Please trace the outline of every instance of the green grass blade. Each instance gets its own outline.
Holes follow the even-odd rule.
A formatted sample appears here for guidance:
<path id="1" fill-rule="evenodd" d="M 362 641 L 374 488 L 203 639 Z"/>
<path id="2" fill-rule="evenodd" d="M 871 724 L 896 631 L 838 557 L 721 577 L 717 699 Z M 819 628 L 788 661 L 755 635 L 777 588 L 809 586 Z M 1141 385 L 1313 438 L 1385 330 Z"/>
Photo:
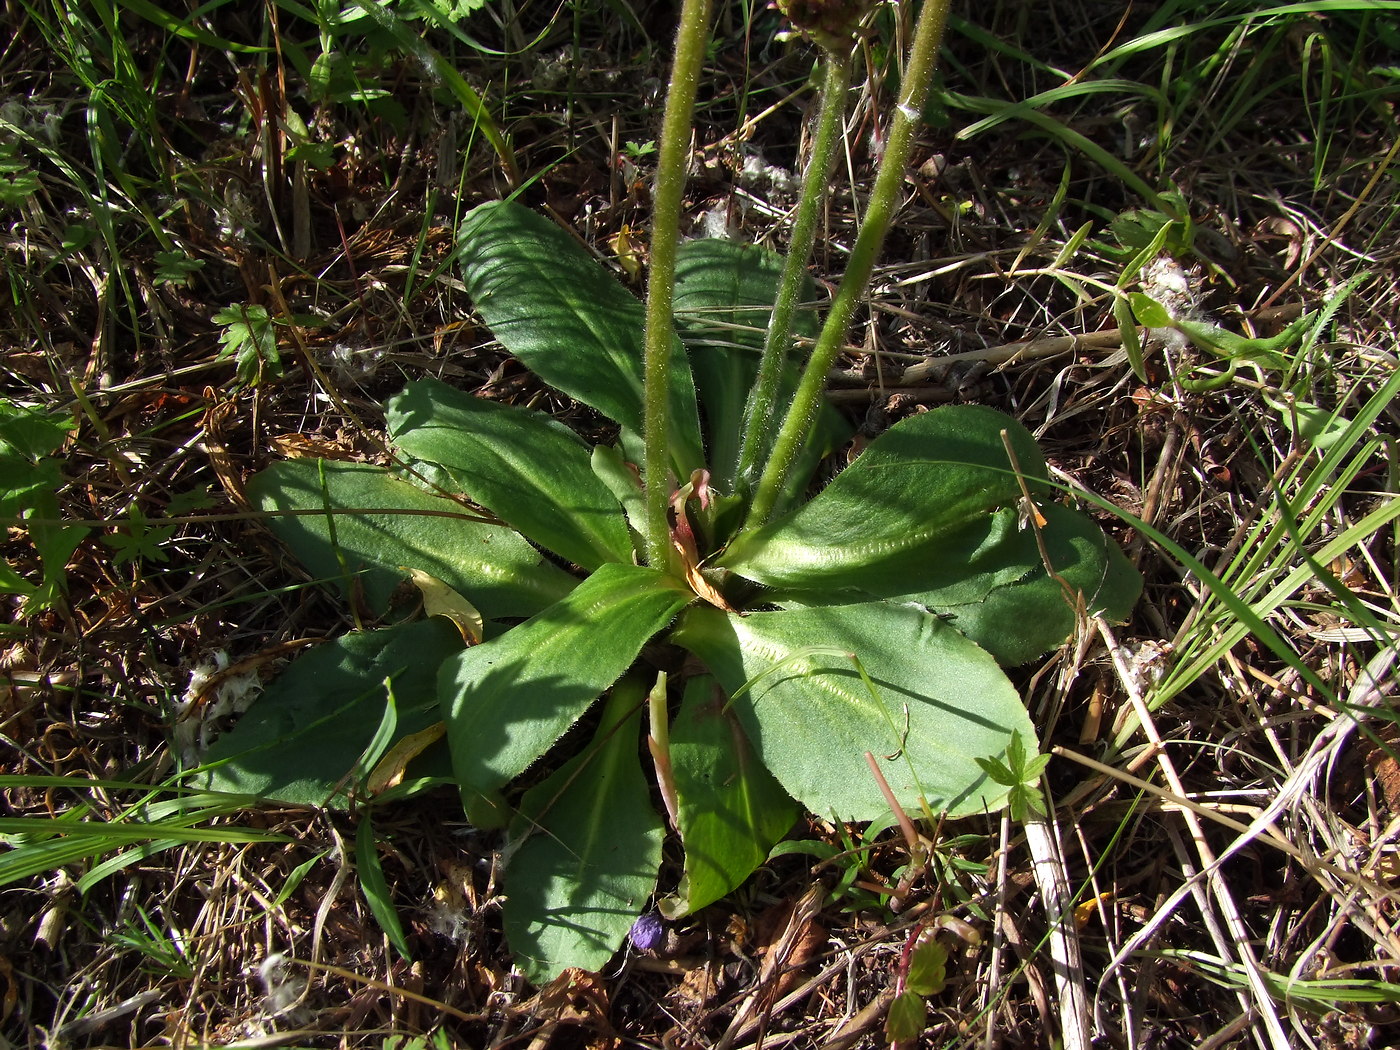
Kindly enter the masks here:
<path id="1" fill-rule="evenodd" d="M 362 892 L 373 915 L 394 948 L 405 961 L 412 962 L 412 957 L 404 930 L 392 897 L 379 855 L 373 824 L 369 813 L 365 813 L 360 820 L 356 836 L 356 868 Z"/>

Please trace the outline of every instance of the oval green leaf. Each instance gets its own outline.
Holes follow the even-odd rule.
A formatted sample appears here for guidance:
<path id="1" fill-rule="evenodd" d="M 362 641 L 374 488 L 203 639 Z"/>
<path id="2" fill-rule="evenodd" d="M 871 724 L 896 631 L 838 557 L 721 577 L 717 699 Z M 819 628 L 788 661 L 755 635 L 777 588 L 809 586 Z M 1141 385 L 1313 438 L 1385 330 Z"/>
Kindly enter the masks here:
<path id="1" fill-rule="evenodd" d="M 677 894 L 661 903 L 661 911 L 670 919 L 693 913 L 739 887 L 766 859 L 771 848 L 791 829 L 799 814 L 793 801 L 755 755 L 717 682 L 707 675 L 688 680 L 679 713 L 670 726 L 670 758 L 678 805 L 679 829 L 684 849 L 684 870 Z"/>
<path id="2" fill-rule="evenodd" d="M 915 607 L 876 602 L 867 604 L 782 610 L 741 616 L 699 607 L 687 613 L 673 639 L 702 658 L 733 698 L 732 705 L 762 760 L 791 795 L 813 812 L 850 820 L 872 820 L 888 814 L 888 805 L 863 756 L 871 751 L 900 804 L 917 814 L 924 806 L 956 817 L 1004 806 L 1008 789 L 989 780 L 976 758 L 1002 756 L 1016 731 L 1033 742 L 1035 731 L 1016 691 L 991 656 L 934 615 Z"/>
<path id="3" fill-rule="evenodd" d="M 639 435 L 643 430 L 643 306 L 566 232 L 532 211 L 510 200 L 482 204 L 467 215 L 459 230 L 458 251 L 465 285 L 479 315 L 502 345 L 543 380 Z M 704 463 L 694 387 L 682 344 L 676 339 L 672 354 L 669 441 L 678 476 L 685 477 Z"/>
<path id="4" fill-rule="evenodd" d="M 1173 319 L 1165 306 L 1145 293 L 1129 293 L 1128 299 L 1132 312 L 1138 323 L 1149 328 L 1159 329 L 1172 327 Z"/>
<path id="5" fill-rule="evenodd" d="M 681 244 L 678 254 L 674 308 L 678 329 L 688 348 L 704 418 L 712 482 L 723 491 L 732 491 L 743 433 L 747 398 L 753 386 L 783 267 L 783 256 L 762 246 L 704 237 Z M 850 426 L 828 405 L 823 405 L 801 458 L 792 471 L 793 489 L 804 489 L 818 461 L 849 437 Z M 816 312 L 804 309 L 795 318 L 794 335 L 813 339 L 818 329 Z M 789 397 L 797 385 L 796 357 L 790 354 L 780 398 Z M 804 286 L 803 298 L 810 300 L 815 294 L 810 280 Z"/>
<path id="6" fill-rule="evenodd" d="M 1032 492 L 1044 492 L 1045 462 L 1029 431 L 1010 418 L 989 408 L 959 404 L 904 419 L 876 440 L 821 493 L 786 517 L 739 537 L 716 563 L 763 585 L 817 589 L 872 589 L 906 585 L 936 566 L 940 541 L 952 533 L 1021 498 L 1021 489 L 1001 435 L 1005 432 Z"/>
<path id="7" fill-rule="evenodd" d="M 1047 573 L 1029 525 L 1018 529 L 1019 555 L 1006 543 L 1000 568 L 1013 572 L 1019 565 L 1023 571 L 1016 580 L 991 582 L 979 596 L 965 585 L 885 596 L 926 606 L 992 654 L 1004 667 L 1026 663 L 1065 641 L 1076 628 L 1081 602 L 1085 614 L 1117 621 L 1127 617 L 1143 589 L 1141 576 L 1116 543 L 1088 517 L 1071 508 L 1051 503 L 1039 506 L 1046 522 L 1040 533 L 1054 576 Z M 1013 522 L 1017 512 L 1012 510 L 1000 512 L 1002 522 Z"/>
<path id="8" fill-rule="evenodd" d="M 495 639 L 465 650 L 442 664 L 438 691 L 444 708 L 453 763 L 470 819 L 480 826 L 500 826 L 507 816 L 497 802 L 499 790 L 541 756 L 632 663 L 648 640 L 665 626 L 695 595 L 681 583 L 655 569 L 613 563 L 602 566 L 563 600 Z"/>
<path id="9" fill-rule="evenodd" d="M 912 1042 L 918 1039 L 923 1032 L 927 1022 L 927 1007 L 925 999 L 915 991 L 905 991 L 894 997 L 889 1006 L 884 1030 L 886 1040 L 893 1044 Z"/>
<path id="10" fill-rule="evenodd" d="M 596 972 L 607 965 L 655 889 L 665 829 L 651 802 L 650 788 L 638 759 L 638 733 L 644 687 L 622 684 L 613 692 L 592 746 L 523 796 L 503 882 L 506 896 L 502 923 L 518 964 L 529 981 L 542 986 L 570 966 Z"/>
<path id="11" fill-rule="evenodd" d="M 388 699 L 385 683 L 392 683 L 398 717 L 390 743 L 423 729 L 442 717 L 437 708 L 436 677 L 440 664 L 463 647 L 460 634 L 448 620 L 437 618 L 341 636 L 302 654 L 271 684 L 232 729 L 219 737 L 204 756 L 211 768 L 196 781 L 201 787 L 301 805 L 344 805 L 358 765 L 382 721 Z"/>
<path id="12" fill-rule="evenodd" d="M 469 600 L 488 619 L 530 615 L 552 604 L 574 587 L 575 579 L 547 561 L 514 530 L 476 520 L 466 507 L 450 499 L 434 496 L 372 465 L 318 460 L 293 460 L 275 464 L 251 479 L 246 492 L 253 505 L 270 515 L 268 524 L 316 577 L 336 583 L 351 601 L 361 595 L 376 616 L 387 610 L 393 590 L 405 579 L 404 567 L 419 569 L 437 578 Z"/>
<path id="13" fill-rule="evenodd" d="M 529 539 L 568 560 L 590 570 L 607 561 L 631 562 L 632 550 L 627 524 L 617 500 L 592 470 L 589 447 L 568 428 L 540 413 L 474 397 L 431 379 L 412 382 L 386 404 L 388 431 L 395 444 L 411 457 L 440 465 L 473 501 L 503 519 Z"/>
<path id="14" fill-rule="evenodd" d="M 1115 542 L 1084 514 L 1059 504 L 1042 502 L 1037 505 L 1045 521 L 1039 532 L 1054 575 L 1047 573 L 1035 530 L 1012 507 L 981 518 L 939 540 L 938 557 L 925 562 L 918 577 L 865 590 L 871 596 L 920 605 L 937 614 L 1008 667 L 1028 662 L 1065 641 L 1075 630 L 1081 605 L 1086 613 L 1117 621 L 1127 616 L 1141 592 L 1142 579 Z M 773 596 L 776 604 L 794 607 L 850 603 L 852 596 L 810 591 L 794 591 Z"/>

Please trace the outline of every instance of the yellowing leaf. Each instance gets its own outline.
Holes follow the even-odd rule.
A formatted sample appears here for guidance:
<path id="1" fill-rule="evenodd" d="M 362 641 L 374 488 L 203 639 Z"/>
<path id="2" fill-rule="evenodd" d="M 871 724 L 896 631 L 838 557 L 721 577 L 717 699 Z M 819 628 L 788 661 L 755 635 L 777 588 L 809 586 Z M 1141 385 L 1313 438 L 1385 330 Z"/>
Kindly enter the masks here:
<path id="1" fill-rule="evenodd" d="M 1105 892 L 1081 902 L 1074 908 L 1074 920 L 1077 929 L 1083 929 L 1092 919 L 1102 905 L 1106 905 L 1112 902 L 1114 895 L 1110 892 Z"/>
<path id="2" fill-rule="evenodd" d="M 483 632 L 482 616 L 474 606 L 444 582 L 425 572 L 411 567 L 402 567 L 409 575 L 422 594 L 425 613 L 430 616 L 445 616 L 455 624 L 468 645 L 478 644 L 482 640 Z"/>
<path id="3" fill-rule="evenodd" d="M 407 735 L 394 744 L 375 767 L 367 780 L 367 791 L 372 798 L 401 783 L 408 763 L 445 735 L 445 722 L 440 721 L 420 731 Z"/>
<path id="4" fill-rule="evenodd" d="M 621 230 L 608 239 L 608 243 L 617 256 L 618 262 L 630 280 L 634 282 L 640 278 L 643 267 L 644 248 L 631 227 L 624 224 Z"/>

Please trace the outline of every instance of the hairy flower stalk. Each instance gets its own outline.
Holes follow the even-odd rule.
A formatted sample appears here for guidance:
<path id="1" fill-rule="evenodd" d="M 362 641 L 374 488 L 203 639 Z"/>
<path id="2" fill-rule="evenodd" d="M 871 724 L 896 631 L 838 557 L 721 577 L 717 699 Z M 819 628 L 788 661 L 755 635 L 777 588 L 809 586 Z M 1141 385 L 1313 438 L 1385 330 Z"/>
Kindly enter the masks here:
<path id="1" fill-rule="evenodd" d="M 647 563 L 664 570 L 672 561 L 667 512 L 669 501 L 668 443 L 671 353 L 674 341 L 673 300 L 681 210 L 691 136 L 691 120 L 709 32 L 711 0 L 684 0 L 663 120 L 654 193 L 650 275 L 648 280 L 644 350 L 643 482 L 647 529 Z"/>
<path id="2" fill-rule="evenodd" d="M 823 76 L 816 131 L 804 178 L 778 294 L 768 328 L 755 385 L 746 408 L 745 427 L 736 475 L 741 485 L 750 486 L 756 478 L 758 462 L 767 452 L 772 440 L 774 408 L 791 340 L 794 317 L 813 243 L 831 167 L 850 77 L 850 37 L 835 47 L 822 47 Z"/>
<path id="3" fill-rule="evenodd" d="M 874 265 L 897 206 L 905 170 L 931 83 L 948 14 L 949 0 L 926 0 L 916 24 L 914 41 L 904 73 L 902 93 L 888 134 L 885 154 L 880 162 L 863 225 L 853 247 L 848 265 L 816 344 L 809 359 L 771 455 L 756 489 L 742 532 L 758 528 L 768 520 L 818 408 L 827 375 L 843 345 L 849 323 L 872 275 Z"/>

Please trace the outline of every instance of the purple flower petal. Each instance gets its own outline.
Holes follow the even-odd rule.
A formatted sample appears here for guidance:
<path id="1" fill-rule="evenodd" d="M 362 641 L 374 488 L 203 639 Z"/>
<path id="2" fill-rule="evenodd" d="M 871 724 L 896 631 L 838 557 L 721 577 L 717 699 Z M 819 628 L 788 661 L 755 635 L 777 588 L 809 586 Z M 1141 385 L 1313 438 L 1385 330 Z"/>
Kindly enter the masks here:
<path id="1" fill-rule="evenodd" d="M 632 946 L 639 951 L 654 951 L 661 947 L 664 940 L 665 929 L 661 917 L 655 913 L 649 913 L 640 917 L 633 925 L 629 933 L 629 939 Z"/>

